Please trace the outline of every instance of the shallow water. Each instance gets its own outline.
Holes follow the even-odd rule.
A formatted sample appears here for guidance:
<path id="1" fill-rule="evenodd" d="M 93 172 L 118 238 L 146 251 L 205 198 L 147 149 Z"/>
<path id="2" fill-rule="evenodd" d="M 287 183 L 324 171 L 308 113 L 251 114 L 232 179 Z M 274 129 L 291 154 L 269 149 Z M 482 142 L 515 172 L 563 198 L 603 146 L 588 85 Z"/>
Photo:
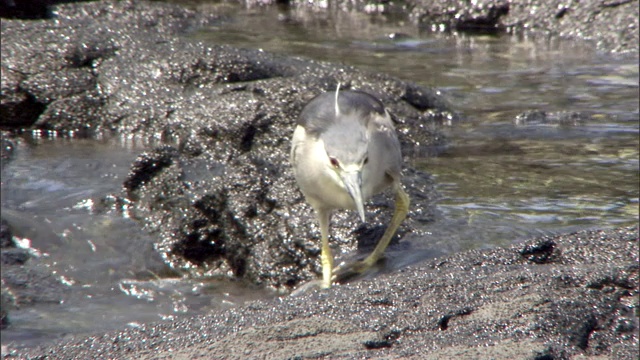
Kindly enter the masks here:
<path id="1" fill-rule="evenodd" d="M 101 206 L 94 201 L 110 194 L 118 194 L 131 165 L 139 153 L 151 145 L 124 138 L 97 140 L 27 138 L 15 148 L 13 159 L 2 168 L 2 217 L 10 223 L 21 246 L 28 249 L 35 257 L 28 261 L 38 269 L 53 273 L 57 281 L 66 287 L 62 294 L 53 297 L 52 301 L 10 310 L 11 325 L 2 331 L 2 344 L 10 344 L 11 348 L 31 346 L 63 336 L 138 326 L 143 323 L 171 319 L 237 306 L 251 300 L 274 296 L 272 292 L 237 282 L 181 276 L 168 268 L 153 248 L 151 236 L 143 231 L 140 225 L 123 214 L 95 211 Z"/>
<path id="2" fill-rule="evenodd" d="M 638 57 L 599 54 L 586 45 L 501 37 L 423 33 L 400 18 L 377 15 L 346 16 L 335 9 L 307 11 L 276 8 L 246 10 L 226 4 L 196 2 L 195 7 L 215 7 L 228 15 L 212 27 L 194 30 L 185 41 L 195 39 L 211 43 L 231 45 L 337 62 L 386 73 L 439 89 L 467 121 L 445 129 L 450 143 L 434 157 L 413 156 L 410 162 L 434 175 L 439 193 L 436 218 L 422 226 L 430 235 L 419 242 L 410 238 L 410 257 L 401 246 L 391 250 L 390 269 L 395 269 L 431 256 L 469 249 L 502 246 L 524 238 L 594 227 L 606 227 L 637 223 L 639 190 L 638 153 Z M 53 268 L 70 289 L 63 303 L 11 312 L 14 325 L 2 332 L 2 343 L 31 345 L 64 334 L 84 333 L 211 311 L 273 294 L 236 283 L 197 279 L 178 280 L 153 254 L 150 238 L 131 220 L 116 214 L 94 215 L 91 200 L 118 191 L 133 159 L 145 146 L 122 138 L 101 141 L 59 140 L 36 140 L 36 144 L 17 149 L 15 159 L 2 169 L 2 216 L 18 226 L 16 234 L 31 241 L 30 246 L 39 253 L 41 265 Z M 538 109 L 548 111 L 589 111 L 592 119 L 577 126 L 545 122 L 522 123 L 513 120 L 521 112 Z M 53 233 L 57 242 L 43 242 Z"/>
<path id="3" fill-rule="evenodd" d="M 636 223 L 638 218 L 639 178 L 638 165 L 639 77 L 637 56 L 600 54 L 587 44 L 503 36 L 477 36 L 427 32 L 417 28 L 397 15 L 344 13 L 330 6 L 324 9 L 257 8 L 239 11 L 223 6 L 232 15 L 213 26 L 196 31 L 193 37 L 207 42 L 245 47 L 350 65 L 376 72 L 382 72 L 438 89 L 465 118 L 465 122 L 445 129 L 450 145 L 435 157 L 412 156 L 413 165 L 434 174 L 440 194 L 437 219 L 424 227 L 432 235 L 426 242 L 412 244 L 413 248 L 437 249 L 436 253 L 505 245 L 526 238 L 593 227 L 605 227 Z M 545 121 L 524 123 L 515 119 L 518 114 L 536 110 L 555 112 L 587 112 L 592 118 L 580 125 Z M 205 2 L 194 6 L 214 6 Z"/>

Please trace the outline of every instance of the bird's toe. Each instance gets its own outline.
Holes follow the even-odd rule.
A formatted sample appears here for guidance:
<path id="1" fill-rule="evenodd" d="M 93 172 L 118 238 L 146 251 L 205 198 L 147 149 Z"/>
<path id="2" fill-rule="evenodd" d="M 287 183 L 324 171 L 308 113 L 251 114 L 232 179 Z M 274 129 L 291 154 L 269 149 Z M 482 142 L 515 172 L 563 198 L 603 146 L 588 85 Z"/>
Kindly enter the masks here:
<path id="1" fill-rule="evenodd" d="M 367 273 L 374 268 L 376 264 L 380 263 L 384 259 L 381 259 L 372 263 L 366 260 L 357 261 L 352 263 L 342 265 L 333 270 L 333 281 L 336 283 L 344 283 L 361 276 Z"/>

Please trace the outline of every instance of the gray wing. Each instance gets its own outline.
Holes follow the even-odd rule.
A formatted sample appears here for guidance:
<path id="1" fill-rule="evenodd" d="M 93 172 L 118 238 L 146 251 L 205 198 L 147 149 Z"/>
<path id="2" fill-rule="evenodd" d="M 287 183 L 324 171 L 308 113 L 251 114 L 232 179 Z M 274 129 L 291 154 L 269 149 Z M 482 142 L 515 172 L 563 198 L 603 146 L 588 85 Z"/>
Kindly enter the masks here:
<path id="1" fill-rule="evenodd" d="M 402 160 L 401 147 L 392 121 L 389 114 L 385 111 L 384 116 L 374 116 L 369 125 L 371 132 L 371 142 L 377 143 L 375 151 L 380 158 L 380 165 L 386 174 L 392 177 L 394 181 L 399 180 L 402 168 Z M 373 151 L 370 147 L 369 152 Z"/>

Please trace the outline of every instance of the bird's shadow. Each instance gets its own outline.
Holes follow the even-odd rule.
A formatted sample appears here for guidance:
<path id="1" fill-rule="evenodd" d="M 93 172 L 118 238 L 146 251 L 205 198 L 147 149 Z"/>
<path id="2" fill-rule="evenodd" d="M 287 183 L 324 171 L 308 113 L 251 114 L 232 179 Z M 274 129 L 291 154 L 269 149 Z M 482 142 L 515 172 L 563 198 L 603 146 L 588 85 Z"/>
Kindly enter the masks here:
<path id="1" fill-rule="evenodd" d="M 353 231 L 353 235 L 356 239 L 358 252 L 363 254 L 374 249 L 377 243 L 382 237 L 388 226 L 379 224 L 375 225 L 366 224 L 362 224 Z M 401 225 L 392 238 L 389 246 L 394 246 L 398 244 L 400 240 L 409 232 L 406 227 Z"/>

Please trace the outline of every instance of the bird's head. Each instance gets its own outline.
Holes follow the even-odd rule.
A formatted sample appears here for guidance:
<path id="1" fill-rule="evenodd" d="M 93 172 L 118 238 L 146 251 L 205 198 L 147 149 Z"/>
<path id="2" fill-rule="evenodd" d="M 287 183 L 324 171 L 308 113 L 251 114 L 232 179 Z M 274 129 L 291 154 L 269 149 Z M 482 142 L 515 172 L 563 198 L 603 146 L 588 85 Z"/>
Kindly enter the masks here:
<path id="1" fill-rule="evenodd" d="M 319 151 L 314 154 L 315 160 L 322 160 L 324 173 L 329 174 L 334 183 L 345 191 L 353 199 L 355 207 L 363 221 L 365 220 L 362 189 L 363 183 L 363 169 L 367 166 L 369 158 L 370 134 L 376 130 L 372 125 L 372 119 L 386 114 L 382 103 L 370 95 L 356 91 L 340 91 L 340 83 L 336 91 L 321 94 L 304 107 L 299 122 L 304 128 L 307 136 L 317 142 Z M 337 194 L 325 194 L 325 196 L 340 196 Z"/>
<path id="2" fill-rule="evenodd" d="M 365 221 L 364 204 L 364 200 L 362 194 L 362 174 L 363 168 L 368 164 L 368 135 L 365 127 L 360 119 L 358 113 L 352 113 L 350 114 L 338 114 L 339 117 L 335 123 L 323 133 L 322 138 L 326 153 L 326 159 L 325 161 L 326 171 L 331 174 L 331 178 L 350 195 L 354 202 L 359 215 L 363 222 Z"/>

